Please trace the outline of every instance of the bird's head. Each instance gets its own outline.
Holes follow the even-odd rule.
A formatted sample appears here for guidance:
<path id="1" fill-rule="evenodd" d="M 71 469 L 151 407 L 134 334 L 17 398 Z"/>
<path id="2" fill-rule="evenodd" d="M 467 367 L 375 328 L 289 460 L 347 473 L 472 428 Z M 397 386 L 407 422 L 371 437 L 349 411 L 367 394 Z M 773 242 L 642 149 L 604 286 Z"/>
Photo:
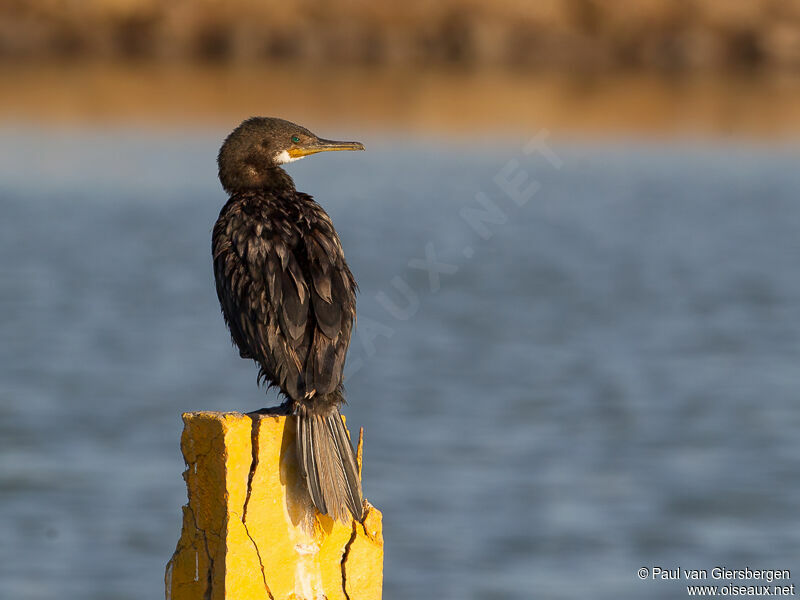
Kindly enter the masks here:
<path id="1" fill-rule="evenodd" d="M 224 188 L 229 192 L 263 187 L 273 180 L 275 168 L 283 164 L 294 161 L 319 152 L 346 150 L 364 150 L 364 145 L 358 142 L 335 141 L 320 138 L 304 127 L 282 119 L 265 117 L 253 117 L 242 122 L 224 141 L 218 156 L 219 177 Z"/>

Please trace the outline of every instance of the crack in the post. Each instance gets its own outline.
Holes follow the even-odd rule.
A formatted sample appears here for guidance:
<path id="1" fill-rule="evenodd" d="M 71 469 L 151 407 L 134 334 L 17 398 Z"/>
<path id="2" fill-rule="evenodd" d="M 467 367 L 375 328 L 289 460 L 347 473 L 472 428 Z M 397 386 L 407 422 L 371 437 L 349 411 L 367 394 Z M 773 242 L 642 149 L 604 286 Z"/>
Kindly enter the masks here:
<path id="1" fill-rule="evenodd" d="M 190 513 L 196 529 L 201 535 L 209 563 L 208 570 L 207 587 L 205 595 L 205 600 L 210 600 L 212 596 L 213 580 L 213 571 L 214 561 L 211 555 L 208 544 L 208 535 L 205 530 L 200 528 L 195 514 L 190 505 L 187 505 L 187 509 Z"/>
<path id="2" fill-rule="evenodd" d="M 370 514 L 371 510 L 373 507 L 368 500 L 365 500 L 364 505 L 364 514 L 362 523 L 362 527 L 365 535 L 368 540 L 374 543 L 378 544 L 380 543 L 371 532 L 367 529 L 366 524 L 367 518 Z"/>
<path id="3" fill-rule="evenodd" d="M 243 519 L 242 523 L 244 527 L 246 534 L 252 543 L 256 553 L 261 571 L 263 584 L 264 584 L 265 590 L 270 600 L 275 600 L 267 583 L 264 565 L 261 557 L 259 549 L 255 541 L 251 535 Z"/>
<path id="4" fill-rule="evenodd" d="M 245 501 L 243 506 L 242 521 L 244 523 L 246 519 L 248 507 L 251 495 L 253 481 L 258 463 L 259 428 L 260 420 L 251 417 L 252 421 L 251 432 L 251 464 L 248 476 Z"/>
<path id="5" fill-rule="evenodd" d="M 195 459 L 192 463 L 196 464 L 199 459 L 204 458 L 212 451 L 215 444 L 219 439 L 224 438 L 224 432 L 220 431 L 209 438 L 208 443 L 208 450 L 203 452 L 199 452 L 195 450 L 193 452 Z M 187 467 L 190 466 L 190 462 L 186 460 L 186 457 L 184 453 L 184 461 Z"/>
<path id="6" fill-rule="evenodd" d="M 263 584 L 266 592 L 270 600 L 275 600 L 267 584 L 264 564 L 259 549 L 247 526 L 246 521 L 248 507 L 251 495 L 255 472 L 258 465 L 259 429 L 260 420 L 252 417 L 251 438 L 251 449 L 252 459 L 248 477 L 245 501 L 243 505 L 242 516 L 241 520 L 246 533 L 252 544 L 255 549 L 261 571 Z"/>
<path id="7" fill-rule="evenodd" d="M 196 473 L 197 463 L 209 453 L 218 439 L 225 435 L 220 431 L 208 440 L 208 450 L 204 452 L 198 452 L 193 448 L 190 456 L 182 439 L 181 447 L 186 469 L 183 474 L 187 490 L 187 503 L 184 507 L 190 515 L 196 531 L 202 537 L 203 545 L 208 562 L 208 574 L 206 588 L 204 596 L 206 600 L 210 600 L 212 596 L 214 560 L 211 555 L 208 540 L 208 532 L 200 528 L 196 515 L 192 507 L 193 492 L 190 477 Z M 178 545 L 171 561 L 177 556 L 182 548 L 179 541 Z M 185 426 L 183 435 L 187 434 L 189 427 L 188 421 L 184 419 Z M 197 553 L 197 547 L 193 539 L 192 545 Z M 194 465 L 194 472 L 191 471 Z"/>
<path id="8" fill-rule="evenodd" d="M 354 542 L 357 537 L 358 533 L 357 527 L 358 525 L 357 521 L 353 520 L 353 525 L 351 537 L 345 545 L 341 562 L 342 586 L 342 590 L 346 600 L 350 600 L 349 596 L 346 589 L 346 563 L 352 543 Z"/>

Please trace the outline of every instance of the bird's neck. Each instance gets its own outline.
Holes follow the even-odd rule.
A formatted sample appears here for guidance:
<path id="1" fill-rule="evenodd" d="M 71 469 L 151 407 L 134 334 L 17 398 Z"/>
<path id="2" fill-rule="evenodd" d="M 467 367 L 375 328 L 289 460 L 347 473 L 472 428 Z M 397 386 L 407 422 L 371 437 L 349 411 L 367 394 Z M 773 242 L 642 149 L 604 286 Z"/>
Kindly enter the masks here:
<path id="1" fill-rule="evenodd" d="M 223 186 L 230 194 L 249 191 L 282 192 L 292 192 L 296 190 L 294 182 L 287 172 L 277 166 L 264 169 L 249 168 L 231 173 L 221 171 L 220 176 Z"/>
<path id="2" fill-rule="evenodd" d="M 258 188 L 271 191 L 295 191 L 295 185 L 293 180 L 287 172 L 278 166 L 264 170 L 259 183 Z"/>

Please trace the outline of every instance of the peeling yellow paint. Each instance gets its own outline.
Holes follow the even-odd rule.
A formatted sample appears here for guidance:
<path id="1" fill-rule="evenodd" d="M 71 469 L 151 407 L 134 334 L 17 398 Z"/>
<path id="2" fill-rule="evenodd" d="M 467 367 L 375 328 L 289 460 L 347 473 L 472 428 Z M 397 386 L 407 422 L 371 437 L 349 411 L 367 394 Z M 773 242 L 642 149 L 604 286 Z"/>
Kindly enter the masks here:
<path id="1" fill-rule="evenodd" d="M 381 600 L 383 545 L 380 511 L 366 503 L 364 525 L 354 522 L 344 525 L 314 511 L 305 485 L 300 476 L 296 458 L 294 416 L 207 412 L 183 414 L 185 424 L 181 444 L 187 467 L 184 473 L 189 501 L 183 508 L 182 534 L 164 575 L 167 600 L 323 600 Z M 359 436 L 358 461 L 361 469 L 362 440 Z"/>

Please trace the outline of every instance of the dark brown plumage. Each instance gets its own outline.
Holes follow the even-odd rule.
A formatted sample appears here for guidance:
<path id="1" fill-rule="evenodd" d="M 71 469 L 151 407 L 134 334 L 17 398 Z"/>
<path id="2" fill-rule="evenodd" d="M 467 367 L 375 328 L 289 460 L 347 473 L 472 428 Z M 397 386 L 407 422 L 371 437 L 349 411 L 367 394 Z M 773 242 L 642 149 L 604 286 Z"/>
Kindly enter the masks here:
<path id="1" fill-rule="evenodd" d="M 314 505 L 320 511 L 345 522 L 351 514 L 360 521 L 362 516 L 361 486 L 354 454 L 338 409 L 344 403 L 342 375 L 355 314 L 356 283 L 346 263 L 341 243 L 329 217 L 311 196 L 297 191 L 291 178 L 279 165 L 320 151 L 364 149 L 360 143 L 322 140 L 303 127 L 277 118 L 252 118 L 242 123 L 226 138 L 218 157 L 220 181 L 230 196 L 214 227 L 212 243 L 216 288 L 224 317 L 241 357 L 253 359 L 260 365 L 259 378 L 278 388 L 287 398 L 297 419 L 298 458 Z"/>

